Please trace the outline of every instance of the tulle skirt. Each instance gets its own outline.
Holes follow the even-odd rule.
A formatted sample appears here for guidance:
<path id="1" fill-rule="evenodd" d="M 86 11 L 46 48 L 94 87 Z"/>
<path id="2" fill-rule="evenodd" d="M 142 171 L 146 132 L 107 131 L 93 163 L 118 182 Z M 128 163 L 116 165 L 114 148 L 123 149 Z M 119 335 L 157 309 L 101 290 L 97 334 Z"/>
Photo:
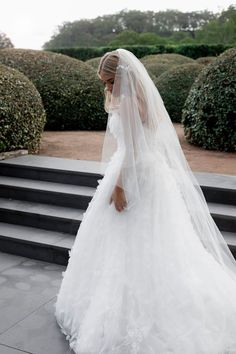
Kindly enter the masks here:
<path id="1" fill-rule="evenodd" d="M 114 178 L 119 167 L 119 156 L 114 154 L 105 172 L 85 213 L 69 256 L 69 260 L 66 270 L 62 274 L 62 281 L 55 305 L 55 316 L 60 329 L 66 336 L 70 348 L 77 354 L 217 354 L 236 353 L 236 283 L 204 247 L 193 229 L 189 213 L 182 198 L 175 180 L 168 167 L 160 157 L 155 164 L 145 168 L 145 173 L 140 172 L 140 182 L 142 186 L 142 201 L 129 209 L 119 212 L 115 208 L 114 203 L 109 204 Z"/>

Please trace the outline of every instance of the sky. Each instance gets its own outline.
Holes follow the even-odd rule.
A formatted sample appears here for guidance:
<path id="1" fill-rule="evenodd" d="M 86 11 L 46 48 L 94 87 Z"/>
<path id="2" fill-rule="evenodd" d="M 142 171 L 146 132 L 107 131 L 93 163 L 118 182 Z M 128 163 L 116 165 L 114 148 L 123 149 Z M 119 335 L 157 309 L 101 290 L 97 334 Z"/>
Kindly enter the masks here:
<path id="1" fill-rule="evenodd" d="M 163 1 L 151 0 L 140 1 L 134 0 L 120 0 L 116 1 L 100 0 L 38 0 L 37 2 L 33 0 L 0 0 L 0 32 L 6 33 L 13 43 L 16 48 L 41 49 L 43 44 L 50 39 L 53 34 L 57 31 L 57 27 L 63 23 L 68 21 L 72 22 L 76 20 L 93 18 L 107 14 L 111 14 L 116 13 L 124 9 L 132 10 L 151 11 L 157 12 L 161 10 L 172 9 L 177 9 L 184 12 L 189 11 L 195 11 L 208 10 L 215 13 L 220 12 L 236 2 L 233 0 L 194 0 L 190 1 L 184 0 L 167 0 Z"/>

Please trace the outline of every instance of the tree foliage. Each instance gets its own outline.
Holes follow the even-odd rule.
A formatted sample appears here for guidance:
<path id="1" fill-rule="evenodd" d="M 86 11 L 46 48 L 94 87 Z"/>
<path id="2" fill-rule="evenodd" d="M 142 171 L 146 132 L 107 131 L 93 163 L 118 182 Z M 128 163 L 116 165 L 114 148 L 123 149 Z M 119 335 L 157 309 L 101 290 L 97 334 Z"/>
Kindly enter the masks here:
<path id="1" fill-rule="evenodd" d="M 4 34 L 6 33 L 0 32 L 0 49 L 7 48 L 13 48 L 14 46 L 9 37 L 6 36 L 8 35 Z"/>
<path id="2" fill-rule="evenodd" d="M 135 42 L 135 38 L 142 41 L 146 44 L 153 44 L 155 38 L 153 34 L 163 38 L 161 39 L 169 38 L 174 41 L 175 37 L 170 36 L 183 33 L 181 39 L 188 39 L 189 42 L 196 37 L 196 32 L 211 21 L 217 19 L 217 14 L 207 11 L 182 12 L 177 10 L 169 10 L 156 12 L 150 11 L 143 12 L 135 10 L 128 11 L 123 10 L 116 14 L 100 16 L 94 19 L 85 19 L 72 22 L 65 22 L 59 26 L 54 34 L 49 41 L 44 44 L 43 49 L 78 47 L 105 46 L 117 39 L 120 34 L 125 31 L 122 44 L 129 44 L 126 40 Z M 147 37 L 141 37 L 143 33 L 148 33 Z M 128 32 L 132 38 L 127 37 Z"/>
<path id="3" fill-rule="evenodd" d="M 231 44 L 236 45 L 236 6 L 231 5 L 228 9 L 222 12 L 219 17 L 210 22 L 202 27 L 202 29 L 197 32 L 196 36 L 196 40 L 202 43 L 211 44 L 216 43 L 227 44 Z"/>

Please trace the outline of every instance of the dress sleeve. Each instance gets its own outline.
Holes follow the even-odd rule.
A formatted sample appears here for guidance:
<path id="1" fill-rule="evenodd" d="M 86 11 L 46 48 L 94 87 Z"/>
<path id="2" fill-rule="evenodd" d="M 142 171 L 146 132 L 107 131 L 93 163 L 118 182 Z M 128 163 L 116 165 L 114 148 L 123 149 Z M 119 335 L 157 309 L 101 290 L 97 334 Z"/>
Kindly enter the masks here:
<path id="1" fill-rule="evenodd" d="M 126 199 L 130 205 L 134 204 L 141 194 L 139 182 L 140 176 L 139 178 L 141 163 L 141 161 L 145 160 L 145 156 L 147 156 L 147 144 L 144 132 L 144 124 L 146 120 L 145 101 L 144 101 L 136 96 L 124 96 L 120 105 L 120 116 L 123 134 L 122 139 L 124 148 L 120 165 L 120 169 L 118 172 L 116 180 L 116 185 L 122 188 L 125 193 Z"/>

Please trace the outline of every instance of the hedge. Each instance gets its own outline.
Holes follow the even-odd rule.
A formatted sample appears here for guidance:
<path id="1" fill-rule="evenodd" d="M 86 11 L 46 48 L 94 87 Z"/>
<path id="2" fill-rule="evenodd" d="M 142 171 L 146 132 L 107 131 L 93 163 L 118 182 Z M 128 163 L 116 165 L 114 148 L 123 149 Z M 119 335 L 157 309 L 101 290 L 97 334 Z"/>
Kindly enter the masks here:
<path id="1" fill-rule="evenodd" d="M 97 73 L 98 66 L 100 62 L 101 58 L 102 57 L 97 57 L 95 58 L 94 58 L 86 60 L 86 63 L 93 67 L 93 68 Z"/>
<path id="2" fill-rule="evenodd" d="M 196 63 L 186 63 L 188 64 L 178 65 L 173 67 L 169 70 L 165 72 L 156 79 L 155 84 L 162 97 L 163 101 L 172 121 L 175 122 L 181 122 L 182 112 L 183 107 L 191 87 L 203 67 L 204 66 Z"/>
<path id="3" fill-rule="evenodd" d="M 206 149 L 225 151 L 236 151 L 236 48 L 228 50 L 222 54 L 214 61 L 210 64 L 204 67 L 200 74 L 194 83 L 190 91 L 184 106 L 182 120 L 184 127 L 185 136 L 188 142 L 202 147 Z"/>
<path id="4" fill-rule="evenodd" d="M 215 56 L 220 54 L 226 50 L 232 47 L 228 45 L 219 45 L 221 44 L 213 45 L 189 44 L 181 45 L 158 45 L 136 46 L 122 46 L 122 48 L 126 49 L 132 52 L 139 58 L 152 54 L 172 53 L 181 54 L 189 57 L 195 59 L 199 57 L 208 56 Z M 100 57 L 107 52 L 117 49 L 119 47 L 112 46 L 114 47 L 109 46 L 105 47 L 91 47 L 83 48 L 85 47 L 71 48 L 64 48 L 46 49 L 49 51 L 64 54 L 69 56 L 75 58 L 85 61 L 92 58 Z"/>
<path id="5" fill-rule="evenodd" d="M 0 62 L 11 67 L 16 68 L 27 76 L 34 83 L 41 95 L 47 116 L 47 121 L 45 127 L 48 130 L 74 130 L 78 129 L 83 130 L 97 130 L 104 129 L 106 125 L 106 115 L 104 108 L 103 88 L 101 83 L 93 69 L 87 64 L 83 62 L 64 55 L 38 50 L 16 49 L 2 49 L 0 52 Z"/>
<path id="6" fill-rule="evenodd" d="M 212 56 L 208 56 L 206 57 L 198 57 L 200 58 L 196 59 L 196 62 L 200 64 L 207 65 L 213 62 L 216 58 L 217 57 Z"/>

